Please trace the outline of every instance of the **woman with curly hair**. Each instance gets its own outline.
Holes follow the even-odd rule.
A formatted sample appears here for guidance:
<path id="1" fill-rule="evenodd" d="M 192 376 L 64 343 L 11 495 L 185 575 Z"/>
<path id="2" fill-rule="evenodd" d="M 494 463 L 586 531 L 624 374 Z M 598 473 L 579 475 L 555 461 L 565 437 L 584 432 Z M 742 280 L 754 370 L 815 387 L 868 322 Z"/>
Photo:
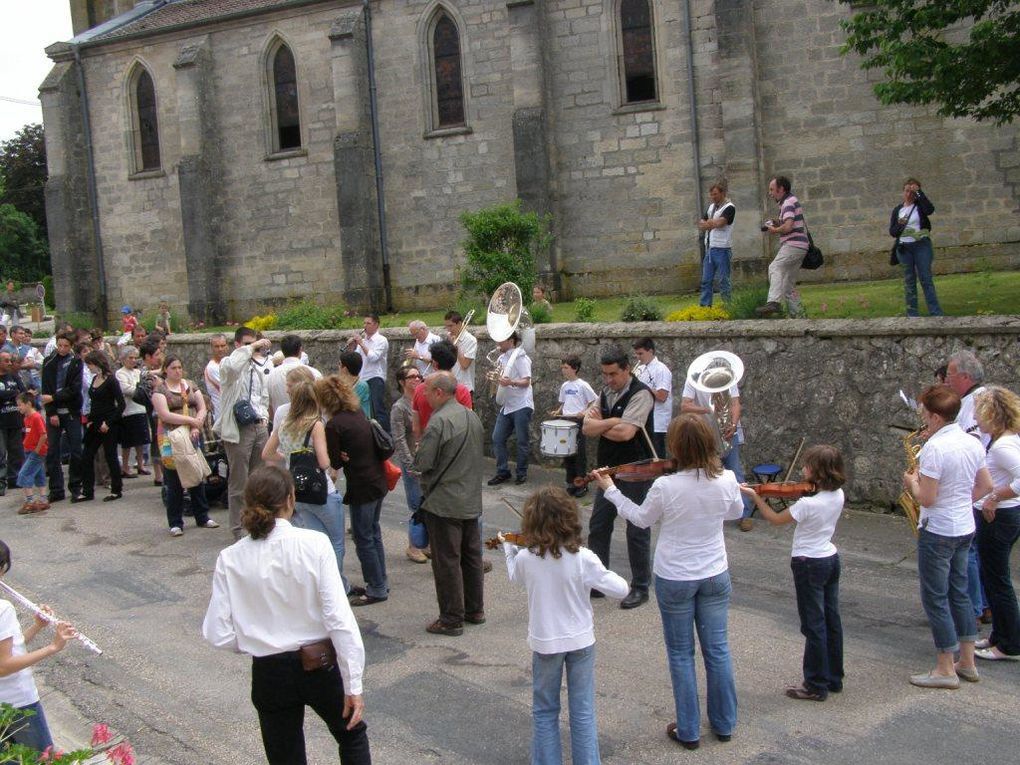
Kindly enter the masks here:
<path id="1" fill-rule="evenodd" d="M 323 412 L 328 419 L 325 428 L 327 450 L 331 466 L 336 470 L 343 469 L 346 486 L 343 502 L 350 507 L 351 522 L 357 554 L 365 582 L 365 588 L 352 587 L 349 594 L 351 606 L 367 606 L 388 599 L 389 589 L 380 524 L 382 504 L 388 488 L 381 460 L 377 454 L 371 424 L 362 411 L 359 399 L 351 387 L 334 374 L 315 381 L 314 390 Z"/>
<path id="2" fill-rule="evenodd" d="M 605 497 L 617 507 L 618 513 L 640 529 L 661 522 L 654 560 L 655 588 L 661 616 L 674 696 L 676 721 L 667 727 L 667 736 L 687 749 L 697 749 L 700 742 L 700 714 L 694 658 L 694 630 L 696 626 L 707 675 L 708 719 L 718 740 L 729 741 L 737 721 L 736 688 L 728 643 L 727 622 L 731 585 L 723 533 L 723 521 L 740 519 L 744 511 L 740 488 L 733 472 L 722 467 L 713 435 L 701 415 L 685 414 L 672 419 L 667 434 L 667 449 L 677 462 L 677 472 L 656 479 L 640 507 L 618 491 L 609 475 L 594 473 Z"/>
<path id="3" fill-rule="evenodd" d="M 533 652 L 533 733 L 531 762 L 535 765 L 554 765 L 562 762 L 559 726 L 560 693 L 563 671 L 566 667 L 572 759 L 574 763 L 594 764 L 600 762 L 594 701 L 594 625 L 589 593 L 593 588 L 613 597 L 622 598 L 630 591 L 624 578 L 606 569 L 593 551 L 581 546 L 581 526 L 575 501 L 560 487 L 545 487 L 533 493 L 524 506 L 522 528 L 527 547 L 520 548 L 502 539 L 510 581 L 523 585 L 528 591 L 529 615 L 528 643 Z"/>

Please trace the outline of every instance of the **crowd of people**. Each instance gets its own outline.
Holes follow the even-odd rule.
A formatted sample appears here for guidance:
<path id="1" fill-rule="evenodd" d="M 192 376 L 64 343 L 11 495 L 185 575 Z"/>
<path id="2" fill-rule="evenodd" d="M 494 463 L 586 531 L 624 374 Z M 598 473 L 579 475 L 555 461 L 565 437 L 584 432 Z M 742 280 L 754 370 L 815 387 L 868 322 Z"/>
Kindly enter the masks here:
<path id="1" fill-rule="evenodd" d="M 216 528 L 202 484 L 184 489 L 167 446 L 167 431 L 184 425 L 195 443 L 217 442 L 226 456 L 228 517 L 235 542 L 220 553 L 203 630 L 211 644 L 252 655 L 252 693 L 269 762 L 304 762 L 301 715 L 308 704 L 324 719 L 339 745 L 343 762 L 370 762 L 362 689 L 365 654 L 353 609 L 386 602 L 391 594 L 380 517 L 384 498 L 396 482 L 387 465 L 399 467 L 407 505 L 409 560 L 432 565 L 438 616 L 424 627 L 431 634 L 455 637 L 486 622 L 482 528 L 484 430 L 474 408 L 477 343 L 458 312 L 450 311 L 443 337 L 416 321 L 409 328 L 415 341 L 396 370 L 387 403 L 388 344 L 375 315 L 365 316 L 364 331 L 349 340 L 334 373 L 313 369 L 296 334 L 283 337 L 275 358 L 269 341 L 247 327 L 212 337 L 202 388 L 187 377 L 180 358 L 166 351 L 166 336 L 132 327 L 118 352 L 98 337 L 63 328 L 39 364 L 18 327 L 0 351 L 0 431 L 4 437 L 7 481 L 26 492 L 22 513 L 37 513 L 69 494 L 72 502 L 91 501 L 104 464 L 112 502 L 123 496 L 125 480 L 158 467 L 170 535 L 183 536 L 186 503 L 197 527 Z M 839 449 L 822 443 L 806 450 L 801 476 L 814 491 L 781 508 L 771 506 L 742 479 L 740 391 L 732 385 L 727 421 L 711 421 L 712 402 L 688 383 L 674 407 L 672 373 L 646 337 L 630 350 L 609 346 L 599 356 L 600 392 L 580 378 L 581 359 L 565 355 L 557 416 L 578 422 L 580 446 L 564 463 L 564 487 L 539 487 L 525 503 L 520 536 L 501 539 L 510 580 L 527 590 L 533 674 L 533 763 L 561 763 L 558 721 L 562 677 L 566 674 L 573 762 L 599 762 L 594 692 L 594 599 L 611 596 L 625 609 L 642 606 L 656 591 L 676 714 L 665 735 L 688 750 L 700 746 L 701 718 L 695 663 L 695 633 L 705 662 L 708 727 L 719 741 L 728 741 L 737 728 L 737 693 L 726 627 L 731 591 L 723 524 L 730 520 L 749 531 L 752 511 L 775 525 L 795 524 L 790 563 L 804 643 L 803 678 L 784 690 L 790 698 L 817 702 L 843 690 L 845 672 L 839 603 L 840 559 L 832 540 L 843 509 L 846 473 Z M 918 559 L 921 598 L 936 646 L 936 667 L 909 680 L 924 688 L 954 688 L 979 679 L 976 661 L 1020 660 L 1020 614 L 1009 571 L 1009 556 L 1020 530 L 1020 398 L 1004 388 L 983 385 L 983 366 L 965 350 L 950 357 L 939 381 L 919 397 L 927 441 L 902 481 L 920 505 Z M 485 379 L 498 404 L 492 436 L 497 468 L 488 485 L 528 481 L 530 422 L 534 409 L 530 359 L 515 334 L 499 346 L 499 357 Z M 585 439 L 595 439 L 599 465 L 619 465 L 668 456 L 675 460 L 668 474 L 617 483 L 605 470 L 587 471 Z M 625 519 L 629 581 L 610 570 L 610 543 L 617 515 Z M 362 585 L 343 566 L 348 525 L 355 545 Z M 596 485 L 586 539 L 576 499 Z M 506 441 L 516 437 L 516 472 L 511 471 Z M 991 619 L 991 635 L 979 641 L 981 618 Z M 650 528 L 660 525 L 653 566 Z"/>

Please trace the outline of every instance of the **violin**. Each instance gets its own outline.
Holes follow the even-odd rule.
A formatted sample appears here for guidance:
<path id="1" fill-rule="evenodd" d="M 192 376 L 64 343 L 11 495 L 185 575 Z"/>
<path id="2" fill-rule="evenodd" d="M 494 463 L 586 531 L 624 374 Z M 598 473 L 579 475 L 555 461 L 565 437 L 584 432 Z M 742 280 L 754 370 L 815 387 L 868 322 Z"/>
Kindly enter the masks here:
<path id="1" fill-rule="evenodd" d="M 770 483 L 748 484 L 748 488 L 752 489 L 760 496 L 764 498 L 797 499 L 807 494 L 813 494 L 817 492 L 816 484 L 809 482 L 768 482 Z"/>
<path id="2" fill-rule="evenodd" d="M 523 534 L 515 532 L 502 532 L 504 541 L 523 547 L 527 545 L 527 540 Z M 485 541 L 484 545 L 488 549 L 496 549 L 500 547 L 501 543 L 499 537 L 493 537 Z"/>
<path id="3" fill-rule="evenodd" d="M 575 477 L 573 484 L 578 487 L 583 487 L 595 480 L 594 473 L 611 476 L 617 480 L 634 482 L 651 481 L 663 475 L 676 472 L 678 463 L 672 458 L 659 458 L 642 460 L 617 466 L 599 468 L 584 476 Z"/>

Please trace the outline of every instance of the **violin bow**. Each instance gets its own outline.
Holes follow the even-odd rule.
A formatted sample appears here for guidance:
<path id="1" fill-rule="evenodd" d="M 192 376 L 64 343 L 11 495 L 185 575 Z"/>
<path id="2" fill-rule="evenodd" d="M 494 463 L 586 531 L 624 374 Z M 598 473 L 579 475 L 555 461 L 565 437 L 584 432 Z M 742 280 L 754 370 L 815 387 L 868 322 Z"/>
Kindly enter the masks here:
<path id="1" fill-rule="evenodd" d="M 784 479 L 784 482 L 789 482 L 798 460 L 806 440 L 806 437 L 801 437 L 799 444 L 789 468 Z"/>
<path id="2" fill-rule="evenodd" d="M 641 426 L 641 431 L 651 451 L 653 458 L 656 460 L 660 459 L 652 441 L 649 436 L 644 426 Z"/>
<path id="3" fill-rule="evenodd" d="M 521 512 L 507 499 L 505 497 L 501 497 L 502 502 L 503 502 L 508 506 L 510 510 L 522 520 L 523 520 L 523 516 Z"/>

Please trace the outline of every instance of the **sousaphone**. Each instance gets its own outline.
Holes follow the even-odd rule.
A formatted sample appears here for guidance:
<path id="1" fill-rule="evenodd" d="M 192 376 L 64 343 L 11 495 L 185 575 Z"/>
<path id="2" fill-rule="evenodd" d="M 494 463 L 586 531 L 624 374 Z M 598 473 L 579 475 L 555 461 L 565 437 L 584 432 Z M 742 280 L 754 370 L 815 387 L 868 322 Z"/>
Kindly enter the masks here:
<path id="1" fill-rule="evenodd" d="M 689 366 L 687 372 L 687 381 L 697 390 L 710 395 L 712 412 L 705 416 L 716 437 L 716 445 L 721 457 L 726 455 L 732 447 L 731 442 L 725 439 L 723 434 L 732 427 L 731 416 L 731 398 L 728 390 L 740 381 L 744 373 L 744 366 L 740 357 L 731 352 L 723 350 L 715 350 L 704 353 L 696 358 Z"/>
<path id="2" fill-rule="evenodd" d="M 486 315 L 486 327 L 492 341 L 498 343 L 509 339 L 515 332 L 519 333 L 521 341 L 509 358 L 506 367 L 511 366 L 522 349 L 529 354 L 533 354 L 535 345 L 535 333 L 530 315 L 524 305 L 520 288 L 511 281 L 498 286 L 489 302 Z M 504 368 L 497 362 L 501 353 L 497 347 L 486 355 L 492 369 L 486 374 L 490 382 L 490 393 L 496 397 L 496 403 L 502 406 L 508 393 L 508 388 L 498 385 L 498 380 L 503 376 Z"/>

